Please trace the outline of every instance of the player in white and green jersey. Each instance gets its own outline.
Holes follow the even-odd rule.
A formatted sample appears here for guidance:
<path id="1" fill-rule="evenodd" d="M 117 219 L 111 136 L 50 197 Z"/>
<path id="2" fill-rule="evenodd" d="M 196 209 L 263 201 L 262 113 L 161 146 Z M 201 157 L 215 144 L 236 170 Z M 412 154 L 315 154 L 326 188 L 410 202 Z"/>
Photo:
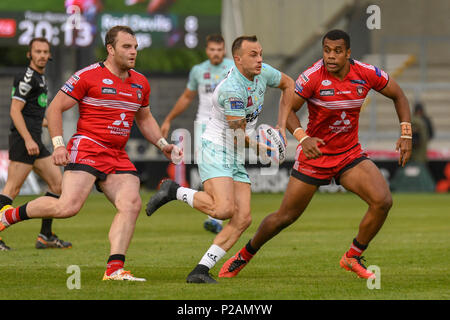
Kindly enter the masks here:
<path id="1" fill-rule="evenodd" d="M 187 283 L 213 283 L 217 282 L 209 274 L 209 270 L 216 264 L 237 241 L 241 235 L 249 226 L 251 222 L 250 204 L 251 196 L 250 181 L 244 165 L 244 159 L 234 152 L 234 140 L 233 135 L 238 129 L 245 133 L 245 143 L 251 145 L 251 136 L 263 106 L 264 96 L 267 87 L 279 87 L 282 91 L 278 113 L 278 124 L 281 134 L 285 137 L 286 120 L 291 108 L 291 102 L 294 92 L 294 82 L 291 78 L 268 65 L 262 63 L 262 48 L 255 36 L 243 36 L 238 38 L 233 42 L 232 51 L 235 65 L 226 78 L 218 85 L 213 95 L 213 109 L 202 138 L 201 159 L 198 164 L 201 178 L 203 183 L 204 191 L 197 191 L 192 189 L 181 187 L 173 181 L 167 180 L 161 185 L 160 189 L 148 202 L 146 212 L 150 215 L 167 202 L 177 199 L 185 202 L 202 212 L 219 219 L 230 219 L 230 221 L 215 238 L 212 244 L 193 271 L 187 277 Z"/>
<path id="2" fill-rule="evenodd" d="M 201 143 L 200 139 L 210 115 L 212 105 L 211 100 L 213 92 L 216 87 L 225 77 L 230 69 L 234 64 L 233 60 L 225 58 L 225 46 L 223 37 L 218 34 L 211 34 L 206 39 L 206 53 L 209 59 L 194 66 L 189 73 L 189 79 L 186 88 L 175 104 L 173 108 L 166 117 L 161 126 L 161 131 L 164 137 L 167 137 L 171 125 L 171 121 L 174 119 L 188 108 L 198 93 L 199 101 L 194 128 L 194 136 L 195 140 L 194 144 L 196 156 Z M 222 229 L 222 220 L 209 217 L 204 223 L 205 229 L 214 233 L 219 233 Z M 184 165 L 183 163 L 177 166 Z"/>

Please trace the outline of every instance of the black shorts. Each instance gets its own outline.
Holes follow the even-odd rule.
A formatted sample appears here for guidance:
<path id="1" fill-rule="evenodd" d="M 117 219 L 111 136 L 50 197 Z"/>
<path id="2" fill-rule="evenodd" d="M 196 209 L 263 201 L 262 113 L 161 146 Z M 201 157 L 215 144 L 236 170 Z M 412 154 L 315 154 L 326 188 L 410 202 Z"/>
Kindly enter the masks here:
<path id="1" fill-rule="evenodd" d="M 44 145 L 40 137 L 38 138 L 34 135 L 32 136 L 34 141 L 38 144 L 39 148 L 39 155 L 30 156 L 27 151 L 23 138 L 17 133 L 11 133 L 9 136 L 9 160 L 29 164 L 34 164 L 35 160 L 47 157 L 51 155 L 51 154 Z"/>

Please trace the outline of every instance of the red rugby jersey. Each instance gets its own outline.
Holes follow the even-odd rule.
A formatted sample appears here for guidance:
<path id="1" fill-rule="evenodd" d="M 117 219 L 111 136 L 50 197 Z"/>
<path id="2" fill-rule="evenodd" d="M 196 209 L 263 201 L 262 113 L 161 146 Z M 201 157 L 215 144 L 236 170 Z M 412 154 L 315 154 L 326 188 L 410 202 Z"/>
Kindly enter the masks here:
<path id="1" fill-rule="evenodd" d="M 119 149 L 123 149 L 128 141 L 135 114 L 141 107 L 145 107 L 149 105 L 150 86 L 145 76 L 132 69 L 129 70 L 129 76 L 123 80 L 111 73 L 105 65 L 100 62 L 91 65 L 75 73 L 64 85 L 61 90 L 78 101 L 79 107 L 79 119 L 77 125 L 77 135 L 85 135 L 109 147 Z"/>
<path id="2" fill-rule="evenodd" d="M 309 120 L 306 131 L 309 136 L 324 139 L 325 145 L 320 147 L 323 154 L 334 154 L 346 151 L 358 143 L 358 126 L 360 109 L 370 89 L 380 91 L 386 86 L 389 80 L 388 74 L 382 70 L 374 66 L 350 59 L 350 71 L 342 81 L 330 74 L 321 59 L 301 74 L 296 81 L 295 92 L 307 101 L 309 116 Z"/>

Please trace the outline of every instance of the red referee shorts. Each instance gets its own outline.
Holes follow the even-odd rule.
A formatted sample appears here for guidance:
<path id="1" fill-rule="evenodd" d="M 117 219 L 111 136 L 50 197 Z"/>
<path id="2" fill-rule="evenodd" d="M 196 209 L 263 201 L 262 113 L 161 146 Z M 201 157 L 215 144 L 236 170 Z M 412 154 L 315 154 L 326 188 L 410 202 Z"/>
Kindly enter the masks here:
<path id="1" fill-rule="evenodd" d="M 106 180 L 108 174 L 121 174 L 128 173 L 138 176 L 137 170 L 130 160 L 125 150 L 109 148 L 89 137 L 80 135 L 76 135 L 71 138 L 68 144 L 67 148 L 69 152 L 69 163 L 65 168 L 65 170 L 75 170 L 88 172 L 97 177 L 97 181 L 102 181 Z"/>
<path id="2" fill-rule="evenodd" d="M 322 185 L 328 185 L 333 177 L 339 185 L 339 177 L 347 170 L 355 166 L 363 160 L 369 159 L 366 153 L 362 149 L 360 144 L 358 143 L 346 151 L 341 153 L 333 154 L 324 154 L 320 157 L 316 159 L 307 159 L 302 150 L 300 144 L 297 148 L 296 160 L 293 167 L 291 175 L 296 178 L 306 183 L 319 186 Z"/>

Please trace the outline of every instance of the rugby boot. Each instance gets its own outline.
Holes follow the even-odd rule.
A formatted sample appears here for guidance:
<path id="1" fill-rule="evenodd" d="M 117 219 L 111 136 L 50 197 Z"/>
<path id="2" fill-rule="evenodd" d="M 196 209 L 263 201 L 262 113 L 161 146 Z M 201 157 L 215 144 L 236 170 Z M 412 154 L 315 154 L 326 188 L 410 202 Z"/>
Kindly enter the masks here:
<path id="1" fill-rule="evenodd" d="M 349 271 L 356 273 L 357 276 L 361 278 L 368 279 L 374 279 L 377 277 L 372 272 L 368 271 L 366 267 L 361 261 L 365 261 L 364 257 L 355 256 L 348 258 L 345 253 L 341 259 L 340 262 L 340 266 L 346 270 Z"/>
<path id="2" fill-rule="evenodd" d="M 109 277 L 106 272 L 105 270 L 105 272 L 102 280 L 105 281 L 109 280 L 128 281 L 132 281 L 143 282 L 147 280 L 144 278 L 138 278 L 132 275 L 130 271 L 125 271 L 122 267 L 122 269 L 117 270 L 109 275 Z"/>
<path id="3" fill-rule="evenodd" d="M 239 251 L 238 253 L 229 259 L 225 262 L 220 270 L 219 275 L 219 277 L 224 278 L 231 278 L 237 276 L 240 271 L 245 267 L 248 262 L 244 259 L 242 257 Z"/>
<path id="4" fill-rule="evenodd" d="M 146 215 L 150 216 L 158 209 L 165 204 L 173 200 L 176 200 L 176 191 L 181 186 L 174 181 L 169 179 L 165 179 L 161 184 L 159 189 L 150 199 L 147 204 L 146 209 Z"/>

